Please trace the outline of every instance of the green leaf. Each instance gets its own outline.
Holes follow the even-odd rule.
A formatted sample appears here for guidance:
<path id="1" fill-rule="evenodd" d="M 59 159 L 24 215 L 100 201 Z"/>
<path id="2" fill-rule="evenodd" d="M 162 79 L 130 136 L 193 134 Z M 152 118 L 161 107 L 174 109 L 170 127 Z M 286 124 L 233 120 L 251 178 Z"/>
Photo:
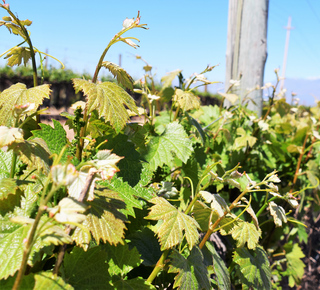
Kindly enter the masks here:
<path id="1" fill-rule="evenodd" d="M 181 243 L 184 235 L 188 243 L 190 249 L 198 242 L 199 236 L 197 228 L 201 228 L 200 227 L 197 222 L 191 217 L 181 212 L 167 201 L 163 198 L 159 197 L 154 198 L 149 201 L 154 204 L 151 209 L 146 219 L 155 220 L 163 220 L 163 223 L 157 228 L 157 232 L 160 242 L 161 246 L 161 250 L 169 249 Z"/>
<path id="2" fill-rule="evenodd" d="M 178 122 L 174 122 L 167 125 L 164 132 L 160 136 L 154 137 L 150 140 L 144 153 L 144 158 L 149 162 L 151 170 L 156 170 L 158 166 L 165 164 L 169 166 L 173 166 L 173 161 L 175 156 L 183 162 L 186 163 L 191 154 L 193 150 L 191 142 L 187 137 L 187 135 L 182 126 Z"/>
<path id="3" fill-rule="evenodd" d="M 270 210 L 270 214 L 273 216 L 274 222 L 277 228 L 282 226 L 282 222 L 287 223 L 287 219 L 285 211 L 282 207 L 277 205 L 277 204 L 272 201 L 269 204 L 268 209 Z"/>
<path id="4" fill-rule="evenodd" d="M 137 277 L 137 278 L 126 280 L 121 279 L 113 283 L 113 289 L 121 290 L 134 290 L 138 289 L 141 290 L 146 290 L 157 289 L 152 285 L 150 284 L 142 278 L 141 277 Z"/>
<path id="5" fill-rule="evenodd" d="M 6 278 L 15 274 L 18 270 L 22 261 L 24 246 L 33 222 L 35 221 L 29 218 L 17 217 L 11 219 L 21 223 L 21 224 L 14 223 L 7 217 L 0 219 L 0 227 L 1 231 L 0 236 L 0 255 L 2 262 L 0 269 L 0 279 Z M 63 229 L 47 221 L 44 215 L 40 222 L 39 228 L 45 223 L 47 224 L 41 232 L 37 231 L 38 237 L 35 242 L 28 260 L 28 265 L 32 265 L 40 258 L 38 252 L 46 246 L 52 244 L 59 245 L 72 242 L 69 236 L 65 233 Z"/>
<path id="6" fill-rule="evenodd" d="M 35 288 L 33 289 L 41 289 L 60 290 L 72 290 L 74 289 L 71 285 L 66 283 L 62 278 L 52 274 L 53 273 L 47 272 L 41 272 L 34 275 L 35 281 Z"/>
<path id="7" fill-rule="evenodd" d="M 85 227 L 90 230 L 97 244 L 99 245 L 101 239 L 104 243 L 108 242 L 115 245 L 119 243 L 123 244 L 124 231 L 126 228 L 124 222 L 126 221 L 126 217 L 118 210 L 124 208 L 125 204 L 118 196 L 116 193 L 106 189 L 102 189 L 95 192 L 95 199 L 92 201 L 86 203 L 89 205 L 88 213 L 86 219 L 82 224 Z M 89 241 L 86 237 L 85 242 Z M 78 238 L 77 243 L 81 242 Z M 87 247 L 87 243 L 83 246 Z"/>
<path id="8" fill-rule="evenodd" d="M 122 84 L 124 86 L 129 89 L 133 90 L 133 80 L 132 78 L 124 69 L 117 65 L 113 63 L 108 61 L 104 61 L 102 64 L 102 66 L 103 66 L 109 70 L 113 75 L 113 76 L 117 78 L 118 83 Z"/>
<path id="9" fill-rule="evenodd" d="M 129 119 L 129 115 L 126 109 L 126 106 L 130 110 L 138 114 L 137 106 L 132 98 L 126 91 L 116 84 L 109 82 L 105 82 L 98 84 L 90 82 L 86 80 L 80 79 L 73 79 L 74 88 L 76 92 L 82 91 L 86 95 L 88 100 L 87 104 L 88 108 L 88 113 L 92 112 L 93 110 L 97 110 L 99 114 L 99 118 L 104 117 L 106 121 L 110 121 L 110 123 L 117 133 L 121 131 Z"/>
<path id="10" fill-rule="evenodd" d="M 128 136 L 123 134 L 119 134 L 114 137 L 111 135 L 107 135 L 96 139 L 98 143 L 107 139 L 109 141 L 98 148 L 102 149 L 106 149 L 113 150 L 111 151 L 119 156 L 125 157 L 117 164 L 120 171 L 116 175 L 123 178 L 123 181 L 127 181 L 131 186 L 135 186 L 139 182 L 142 166 L 140 159 L 140 154 L 135 150 L 135 146 L 132 142 L 128 141 Z"/>
<path id="11" fill-rule="evenodd" d="M 30 115 L 36 112 L 38 106 L 42 104 L 42 103 L 45 98 L 49 99 L 50 91 L 51 93 L 50 86 L 47 84 L 42 85 L 28 89 L 27 89 L 26 85 L 21 83 L 16 83 L 18 84 L 13 85 L 7 89 L 0 93 L 0 125 L 4 125 L 13 126 L 14 124 L 14 120 L 12 116 L 12 112 L 16 105 L 17 106 L 24 105 L 28 103 L 35 103 L 35 108 L 29 111 Z"/>
<path id="12" fill-rule="evenodd" d="M 157 262 L 162 254 L 159 243 L 154 234 L 150 229 L 145 227 L 141 230 L 143 231 L 138 231 L 128 237 L 130 241 L 130 246 L 135 246 L 138 250 L 145 266 L 154 266 Z"/>
<path id="13" fill-rule="evenodd" d="M 285 254 L 287 261 L 287 269 L 284 274 L 289 277 L 289 286 L 292 287 L 299 284 L 304 274 L 304 271 L 305 265 L 301 259 L 305 257 L 305 256 L 302 251 L 298 244 L 296 244 L 288 243 L 284 245 Z"/>
<path id="14" fill-rule="evenodd" d="M 172 260 L 168 271 L 170 273 L 178 273 L 175 278 L 174 288 L 178 287 L 178 289 L 198 290 L 199 289 L 210 289 L 210 286 L 208 272 L 203 260 L 203 255 L 198 247 L 193 247 L 190 254 L 187 259 L 174 249 L 170 256 Z"/>
<path id="15" fill-rule="evenodd" d="M 247 146 L 251 147 L 256 143 L 257 139 L 257 138 L 252 136 L 246 131 L 241 127 L 240 127 L 238 128 L 237 129 L 237 135 L 240 135 L 241 137 L 236 138 L 234 142 L 234 148 L 237 150 Z"/>
<path id="16" fill-rule="evenodd" d="M 200 226 L 202 232 L 204 232 L 208 230 L 209 226 L 210 216 L 212 216 L 212 221 L 214 221 L 218 219 L 219 217 L 217 213 L 214 211 L 212 214 L 212 209 L 207 206 L 207 205 L 200 201 L 197 201 L 195 204 L 192 212 L 193 216 Z"/>
<path id="17" fill-rule="evenodd" d="M 36 130 L 32 131 L 32 133 L 35 137 L 43 139 L 46 143 L 51 153 L 51 154 L 55 154 L 59 155 L 62 149 L 67 143 L 66 131 L 64 129 L 60 122 L 53 119 L 52 121 L 54 126 L 53 128 L 49 125 L 41 123 L 39 125 L 41 128 L 41 130 Z M 61 159 L 61 162 L 66 162 L 67 158 L 67 151 L 65 151 Z"/>
<path id="18" fill-rule="evenodd" d="M 17 186 L 17 184 L 15 180 L 11 178 L 1 178 L 0 181 L 0 202 L 3 203 L 3 199 L 4 200 L 8 198 L 8 195 L 15 195 Z"/>
<path id="19" fill-rule="evenodd" d="M 10 177 L 11 165 L 12 164 L 13 152 L 11 151 L 6 151 L 0 150 L 0 178 L 6 178 Z"/>
<path id="20" fill-rule="evenodd" d="M 230 275 L 228 270 L 224 262 L 216 251 L 215 248 L 211 243 L 207 241 L 204 248 L 203 247 L 202 251 L 204 255 L 208 252 L 210 256 L 210 264 L 208 264 L 213 266 L 214 273 L 216 277 L 215 278 L 217 285 L 219 290 L 227 290 L 231 289 L 231 284 Z"/>
<path id="21" fill-rule="evenodd" d="M 0 220 L 1 233 L 0 246 L 1 267 L 0 268 L 0 279 L 6 279 L 10 276 L 13 276 L 20 267 L 22 261 L 23 249 L 23 241 L 27 236 L 30 226 L 23 226 L 15 224 L 11 222 L 7 219 Z"/>
<path id="22" fill-rule="evenodd" d="M 35 282 L 34 278 L 34 274 L 30 274 L 28 275 L 24 275 L 19 289 L 28 290 L 34 289 Z M 3 290 L 12 290 L 16 277 L 16 275 L 12 277 L 8 277 L 6 280 L 2 279 L 0 281 L 0 289 Z"/>
<path id="23" fill-rule="evenodd" d="M 30 49 L 26 47 L 14 47 L 8 52 L 4 58 L 4 59 L 8 59 L 8 63 L 6 63 L 10 66 L 18 65 L 19 66 L 23 60 L 25 67 L 31 57 Z"/>
<path id="24" fill-rule="evenodd" d="M 239 272 L 241 281 L 243 285 L 243 289 L 250 289 L 251 286 L 254 289 L 265 290 L 263 289 L 270 290 L 271 288 L 271 273 L 270 266 L 267 255 L 261 246 L 257 246 L 255 250 L 250 251 L 244 248 L 238 248 L 234 253 L 234 262 L 239 265 Z"/>
<path id="25" fill-rule="evenodd" d="M 9 149 L 13 149 L 16 154 L 20 155 L 21 160 L 32 168 L 36 168 L 38 171 L 42 171 L 44 174 L 48 174 L 49 170 L 49 164 L 50 160 L 49 158 L 50 156 L 49 149 L 46 144 L 45 141 L 39 138 L 35 138 L 31 140 L 26 140 L 23 142 L 16 142 L 9 146 Z"/>
<path id="26" fill-rule="evenodd" d="M 181 70 L 177 70 L 167 73 L 167 75 L 161 78 L 161 82 L 163 83 L 162 88 L 163 91 L 166 88 L 171 86 L 174 79 L 176 77 L 183 71 Z"/>
<path id="27" fill-rule="evenodd" d="M 236 241 L 237 239 L 237 247 L 242 247 L 247 243 L 248 248 L 251 249 L 255 249 L 258 244 L 259 238 L 261 234 L 261 231 L 257 229 L 255 225 L 247 222 L 241 222 L 236 225 L 235 226 L 232 231 L 232 236 Z"/>
<path id="28" fill-rule="evenodd" d="M 108 257 L 108 262 L 109 266 L 108 271 L 111 277 L 117 275 L 123 278 L 134 268 L 139 266 L 141 264 L 140 255 L 136 248 L 132 248 L 130 251 L 128 244 L 125 243 L 124 245 L 110 246 L 112 245 L 104 245 L 103 248 L 107 253 Z"/>
<path id="29" fill-rule="evenodd" d="M 143 203 L 137 198 L 141 198 L 145 200 L 150 200 L 153 196 L 152 191 L 143 187 L 139 184 L 138 183 L 135 187 L 131 187 L 128 183 L 123 181 L 122 178 L 114 178 L 110 181 L 106 181 L 102 183 L 102 184 L 107 186 L 114 191 L 118 193 L 120 198 L 125 202 L 126 206 L 124 209 L 120 210 L 123 213 L 127 215 L 135 216 L 134 208 L 142 209 L 142 205 Z"/>
<path id="30" fill-rule="evenodd" d="M 108 287 L 111 278 L 108 274 L 108 263 L 107 265 L 108 258 L 107 253 L 103 251 L 100 247 L 95 247 L 90 249 L 86 252 L 78 247 L 74 247 L 71 253 L 65 255 L 64 262 L 64 272 L 66 281 L 76 289 L 113 289 Z"/>
<path id="31" fill-rule="evenodd" d="M 200 107 L 200 100 L 198 96 L 189 91 L 184 91 L 180 89 L 176 89 L 173 99 L 180 107 L 183 111 L 188 111 L 194 109 L 199 109 Z"/>

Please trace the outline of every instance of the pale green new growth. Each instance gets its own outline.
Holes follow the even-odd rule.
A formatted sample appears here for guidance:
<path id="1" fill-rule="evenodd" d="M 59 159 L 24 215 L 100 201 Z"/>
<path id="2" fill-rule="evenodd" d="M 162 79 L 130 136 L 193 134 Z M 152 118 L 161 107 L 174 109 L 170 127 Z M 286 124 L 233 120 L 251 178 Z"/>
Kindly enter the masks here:
<path id="1" fill-rule="evenodd" d="M 198 96 L 197 96 L 193 93 L 189 91 L 184 91 L 180 89 L 176 89 L 173 99 L 180 107 L 183 111 L 188 111 L 194 109 L 199 109 L 200 107 L 200 100 Z"/>
<path id="2" fill-rule="evenodd" d="M 43 171 L 46 175 L 49 171 L 49 161 L 50 153 L 48 148 L 44 140 L 39 138 L 35 138 L 31 140 L 26 140 L 22 142 L 15 142 L 9 146 L 9 149 L 12 149 L 16 154 L 20 156 L 21 161 L 27 164 L 32 168 L 37 169 L 39 171 Z"/>
<path id="3" fill-rule="evenodd" d="M 123 89 L 115 83 L 107 82 L 100 83 L 96 84 L 86 80 L 80 79 L 73 79 L 74 88 L 76 92 L 82 91 L 87 96 L 87 100 L 88 114 L 94 110 L 98 110 L 99 117 L 104 117 L 106 121 L 110 121 L 110 125 L 119 133 L 129 119 L 129 115 L 126 109 L 126 107 L 137 114 L 138 114 L 138 110 L 136 105 L 134 101 L 130 95 Z"/>
<path id="4" fill-rule="evenodd" d="M 52 274 L 53 273 L 47 272 L 40 272 L 36 274 L 35 273 L 34 279 L 35 277 L 35 285 L 34 289 L 41 289 L 60 290 L 72 290 L 74 289 L 71 285 L 66 283 L 62 278 Z"/>
<path id="5" fill-rule="evenodd" d="M 47 84 L 42 85 L 28 89 L 27 90 L 26 84 L 18 83 L 14 85 L 0 93 L 0 125 L 13 126 L 15 121 L 12 115 L 13 108 L 16 106 L 24 105 L 28 103 L 34 103 L 35 105 L 34 109 L 29 112 L 30 115 L 36 112 L 38 106 L 42 104 L 42 103 L 45 98 L 49 99 L 50 91 L 51 93 L 50 86 Z"/>
<path id="6" fill-rule="evenodd" d="M 163 90 L 168 87 L 171 87 L 172 82 L 175 78 L 177 76 L 183 71 L 181 70 L 177 70 L 170 72 L 165 76 L 161 78 L 161 82 L 163 83 L 162 87 L 162 91 Z"/>
<path id="7" fill-rule="evenodd" d="M 108 242 L 111 244 L 117 245 L 118 243 L 123 244 L 124 230 L 126 229 L 125 225 L 126 217 L 118 211 L 120 209 L 124 207 L 124 204 L 117 194 L 111 191 L 105 190 L 102 192 L 95 192 L 95 196 L 94 200 L 87 203 L 89 207 L 88 212 L 86 218 L 83 223 L 83 226 L 91 231 L 91 233 L 95 240 L 98 245 L 100 244 L 100 238 L 104 243 Z M 87 248 L 87 244 L 90 239 L 86 234 L 78 232 L 75 237 L 77 244 L 82 246 L 82 242 L 84 243 L 83 246 L 85 250 Z"/>
<path id="8" fill-rule="evenodd" d="M 237 246 L 240 247 L 244 247 L 245 243 L 247 243 L 248 248 L 251 249 L 255 249 L 258 244 L 259 238 L 261 234 L 261 231 L 257 229 L 255 225 L 247 222 L 240 222 L 233 228 L 232 232 L 232 236 L 236 241 L 237 239 Z"/>
<path id="9" fill-rule="evenodd" d="M 10 52 L 6 55 L 5 59 L 8 59 L 8 64 L 9 66 L 20 65 L 22 61 L 22 59 L 25 66 L 31 57 L 30 49 L 26 47 L 15 47 L 10 50 Z"/>
<path id="10" fill-rule="evenodd" d="M 18 141 L 24 141 L 23 136 L 23 132 L 21 129 L 17 128 L 9 128 L 5 126 L 0 126 L 0 148 L 10 145 L 15 142 Z"/>
<path id="11" fill-rule="evenodd" d="M 109 70 L 117 80 L 117 81 L 125 87 L 130 89 L 133 90 L 133 80 L 132 78 L 124 69 L 117 65 L 113 63 L 108 61 L 104 61 L 102 64 L 102 66 L 103 66 Z"/>
<path id="12" fill-rule="evenodd" d="M 218 194 L 211 194 L 210 192 L 204 191 L 200 191 L 201 196 L 202 196 L 207 203 L 210 203 L 211 207 L 212 210 L 217 213 L 219 217 L 223 217 L 225 213 L 230 211 L 228 206 L 224 199 Z"/>
<path id="13" fill-rule="evenodd" d="M 169 249 L 181 243 L 184 235 L 188 243 L 190 249 L 197 243 L 199 236 L 197 228 L 201 228 L 196 221 L 191 217 L 185 214 L 180 211 L 166 200 L 161 197 L 155 197 L 149 201 L 154 204 L 151 208 L 150 214 L 145 219 L 156 220 L 163 220 L 163 222 L 157 231 L 161 246 L 161 250 Z"/>
<path id="14" fill-rule="evenodd" d="M 257 138 L 250 135 L 250 133 L 249 133 L 242 128 L 240 127 L 238 128 L 237 129 L 237 135 L 240 135 L 241 137 L 236 138 L 234 142 L 234 145 L 235 149 L 240 149 L 247 146 L 251 147 L 256 143 L 257 139 Z"/>
<path id="15" fill-rule="evenodd" d="M 275 202 L 271 201 L 268 208 L 270 210 L 270 214 L 273 216 L 274 222 L 277 228 L 282 226 L 282 223 L 287 223 L 287 218 L 285 212 L 285 211 L 282 207 L 277 205 Z"/>

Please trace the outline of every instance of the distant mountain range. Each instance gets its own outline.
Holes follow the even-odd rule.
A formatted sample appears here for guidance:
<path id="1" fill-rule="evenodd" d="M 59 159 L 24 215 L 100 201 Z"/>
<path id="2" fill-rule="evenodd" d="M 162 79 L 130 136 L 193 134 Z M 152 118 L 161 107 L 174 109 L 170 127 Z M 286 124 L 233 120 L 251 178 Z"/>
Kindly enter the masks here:
<path id="1" fill-rule="evenodd" d="M 285 79 L 284 86 L 287 90 L 286 94 L 287 102 L 291 104 L 291 94 L 292 92 L 296 93 L 296 97 L 300 99 L 299 104 L 308 106 L 312 106 L 316 105 L 316 103 L 315 99 L 320 100 L 320 78 L 310 79 L 295 79 L 287 78 L 289 79 Z"/>

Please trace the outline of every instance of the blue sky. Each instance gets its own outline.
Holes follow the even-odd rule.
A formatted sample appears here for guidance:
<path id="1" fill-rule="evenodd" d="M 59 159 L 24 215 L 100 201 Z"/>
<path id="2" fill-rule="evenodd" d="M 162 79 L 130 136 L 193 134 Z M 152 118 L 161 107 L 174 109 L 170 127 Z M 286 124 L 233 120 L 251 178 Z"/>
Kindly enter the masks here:
<path id="1" fill-rule="evenodd" d="M 48 49 L 49 53 L 63 61 L 67 67 L 81 73 L 86 72 L 93 74 L 97 62 L 103 50 L 115 33 L 121 30 L 123 21 L 126 17 L 131 18 L 136 17 L 139 9 L 141 16 L 141 23 L 148 23 L 149 30 L 137 29 L 129 31 L 128 36 L 133 36 L 140 39 L 139 48 L 135 49 L 123 43 L 119 43 L 112 47 L 107 55 L 106 60 L 118 63 L 120 53 L 122 57 L 122 66 L 135 78 L 140 78 L 143 73 L 142 67 L 143 63 L 135 59 L 134 55 L 139 54 L 152 66 L 158 80 L 166 73 L 176 69 L 182 69 L 185 77 L 195 72 L 199 73 L 208 65 L 219 65 L 211 73 L 207 75 L 210 80 L 223 82 L 225 77 L 225 56 L 227 33 L 228 1 L 224 0 L 145 1 L 141 0 L 104 1 L 100 0 L 84 1 L 65 0 L 45 1 L 7 0 L 12 10 L 22 19 L 30 19 L 34 23 L 29 27 L 34 46 L 43 51 Z M 268 56 L 265 71 L 265 82 L 274 81 L 274 68 L 281 68 L 283 60 L 286 32 L 284 28 L 287 24 L 290 15 L 294 29 L 291 31 L 286 73 L 286 78 L 320 79 L 320 0 L 270 0 L 269 5 L 268 38 Z M 0 27 L 0 54 L 20 41 L 19 37 L 9 34 L 5 27 Z M 5 11 L 0 9 L 0 17 L 6 16 Z M 59 66 L 54 61 L 50 60 L 49 65 Z M 0 65 L 4 65 L 4 61 L 0 59 Z M 320 98 L 320 92 L 315 92 Z"/>

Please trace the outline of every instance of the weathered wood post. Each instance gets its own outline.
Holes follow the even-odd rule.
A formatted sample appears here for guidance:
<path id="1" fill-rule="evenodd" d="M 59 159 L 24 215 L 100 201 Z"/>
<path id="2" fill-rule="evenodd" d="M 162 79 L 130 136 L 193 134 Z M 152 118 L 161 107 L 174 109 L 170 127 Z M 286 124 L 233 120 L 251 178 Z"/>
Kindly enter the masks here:
<path id="1" fill-rule="evenodd" d="M 230 84 L 230 80 L 239 80 L 241 76 L 240 86 L 232 88 L 232 93 L 238 94 L 241 100 L 248 97 L 252 100 L 248 104 L 248 108 L 257 112 L 260 117 L 262 113 L 262 101 L 263 103 L 262 89 L 250 91 L 258 86 L 263 86 L 264 70 L 267 54 L 267 25 L 269 0 L 229 0 L 228 29 L 226 59 L 226 67 L 225 90 L 229 88 Z M 230 102 L 226 100 L 224 105 L 231 106 Z"/>

